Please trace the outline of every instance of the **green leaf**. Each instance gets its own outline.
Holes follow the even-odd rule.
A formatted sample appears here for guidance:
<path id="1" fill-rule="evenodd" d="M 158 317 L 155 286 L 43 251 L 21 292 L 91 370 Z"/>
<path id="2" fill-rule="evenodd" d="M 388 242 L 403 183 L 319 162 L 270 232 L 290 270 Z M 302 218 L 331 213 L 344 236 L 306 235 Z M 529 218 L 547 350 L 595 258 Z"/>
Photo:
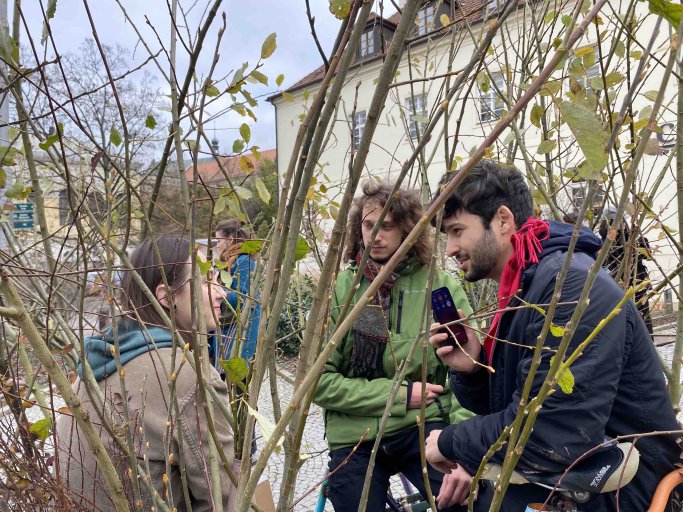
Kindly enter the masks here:
<path id="1" fill-rule="evenodd" d="M 268 77 L 264 74 L 256 70 L 252 70 L 251 76 L 257 80 L 259 82 L 264 85 L 268 85 Z"/>
<path id="2" fill-rule="evenodd" d="M 279 74 L 276 78 L 276 84 L 279 88 L 281 86 L 285 78 L 284 74 Z"/>
<path id="3" fill-rule="evenodd" d="M 556 16 L 556 15 L 555 11 L 550 10 L 546 15 L 544 19 L 544 24 L 549 24 L 553 22 Z"/>
<path id="4" fill-rule="evenodd" d="M 653 90 L 652 90 L 644 93 L 644 95 L 648 100 L 652 101 L 656 101 L 659 91 Z"/>
<path id="5" fill-rule="evenodd" d="M 33 423 L 29 427 L 29 432 L 35 435 L 42 441 L 48 438 L 50 434 L 50 430 L 52 426 L 52 420 L 49 418 L 44 418 Z"/>
<path id="6" fill-rule="evenodd" d="M 39 144 L 40 149 L 46 151 L 55 144 L 63 133 L 63 127 L 62 123 L 58 123 L 55 132 L 50 133 L 47 137 L 45 141 Z"/>
<path id="7" fill-rule="evenodd" d="M 542 127 L 541 126 L 541 120 L 544 114 L 543 108 L 538 104 L 533 104 L 530 114 L 530 120 L 532 124 L 538 128 Z"/>
<path id="8" fill-rule="evenodd" d="M 152 115 L 148 115 L 145 120 L 145 126 L 149 129 L 155 129 L 156 125 L 156 121 L 155 119 Z"/>
<path id="9" fill-rule="evenodd" d="M 594 91 L 599 90 L 603 90 L 604 88 L 604 83 L 601 76 L 597 76 L 595 77 L 590 78 L 589 83 L 590 86 Z"/>
<path id="10" fill-rule="evenodd" d="M 227 205 L 227 200 L 226 196 L 219 196 L 214 204 L 213 213 L 215 215 L 217 215 L 224 211 Z"/>
<path id="11" fill-rule="evenodd" d="M 220 271 L 220 282 L 224 287 L 229 288 L 231 287 L 233 281 L 233 277 L 227 270 L 223 269 L 221 270 Z"/>
<path id="12" fill-rule="evenodd" d="M 297 241 L 295 252 L 295 261 L 298 261 L 306 257 L 310 253 L 311 249 L 306 239 L 300 236 Z"/>
<path id="13" fill-rule="evenodd" d="M 563 15 L 561 18 L 561 23 L 566 27 L 568 27 L 570 25 L 572 18 L 571 16 L 567 15 Z"/>
<path id="14" fill-rule="evenodd" d="M 535 188 L 531 190 L 531 193 L 533 202 L 537 205 L 543 205 L 547 204 L 547 201 L 545 197 L 539 189 Z"/>
<path id="15" fill-rule="evenodd" d="M 16 164 L 15 157 L 20 154 L 23 154 L 23 151 L 22 151 L 10 146 L 0 146 L 0 166 L 12 166 Z"/>
<path id="16" fill-rule="evenodd" d="M 477 82 L 482 92 L 487 93 L 489 92 L 490 88 L 490 79 L 488 74 L 485 71 L 481 71 L 477 76 Z"/>
<path id="17" fill-rule="evenodd" d="M 267 36 L 263 43 L 261 51 L 261 59 L 265 59 L 271 56 L 274 52 L 277 46 L 276 41 L 276 33 L 272 33 Z"/>
<path id="18" fill-rule="evenodd" d="M 620 73 L 616 71 L 611 72 L 606 75 L 605 80 L 607 87 L 613 87 L 617 85 L 623 81 L 625 77 Z"/>
<path id="19" fill-rule="evenodd" d="M 294 100 L 294 99 L 293 95 L 285 91 L 283 91 L 282 94 L 283 99 L 288 102 L 293 102 Z"/>
<path id="20" fill-rule="evenodd" d="M 206 85 L 205 83 L 204 91 L 207 97 L 216 97 L 220 94 L 220 90 L 214 85 L 210 82 L 209 81 Z"/>
<path id="21" fill-rule="evenodd" d="M 253 254 L 257 253 L 261 251 L 263 246 L 263 240 L 247 240 L 241 244 L 241 251 L 246 254 Z"/>
<path id="22" fill-rule="evenodd" d="M 257 176 L 255 179 L 255 186 L 260 199 L 264 204 L 269 204 L 271 196 L 265 184 L 261 178 Z"/>
<path id="23" fill-rule="evenodd" d="M 615 47 L 614 50 L 616 55 L 620 58 L 624 58 L 625 56 L 625 45 L 623 41 L 620 40 L 615 43 Z"/>
<path id="24" fill-rule="evenodd" d="M 255 170 L 254 162 L 245 155 L 242 155 L 239 160 L 240 169 L 246 174 L 249 174 Z"/>
<path id="25" fill-rule="evenodd" d="M 240 139 L 238 139 L 233 142 L 232 151 L 234 153 L 241 153 L 243 150 L 245 146 L 244 142 Z"/>
<path id="26" fill-rule="evenodd" d="M 565 332 L 565 327 L 556 325 L 557 324 L 551 323 L 550 327 L 550 331 L 552 335 L 559 338 L 563 336 Z"/>
<path id="27" fill-rule="evenodd" d="M 649 10 L 654 14 L 661 16 L 672 24 L 675 30 L 677 30 L 681 21 L 681 16 L 683 5 L 665 0 L 649 0 Z"/>
<path id="28" fill-rule="evenodd" d="M 250 137 L 250 127 L 245 123 L 244 123 L 240 126 L 239 131 L 241 136 L 245 143 L 249 143 Z"/>
<path id="29" fill-rule="evenodd" d="M 21 180 L 16 180 L 10 188 L 5 191 L 5 197 L 16 200 L 25 200 L 32 191 L 32 187 L 26 187 Z"/>
<path id="30" fill-rule="evenodd" d="M 247 392 L 246 385 L 246 380 L 249 374 L 249 367 L 247 361 L 240 357 L 236 356 L 226 360 L 219 360 L 219 363 L 225 371 L 226 380 L 240 388 L 243 392 Z"/>
<path id="31" fill-rule="evenodd" d="M 552 151 L 557 146 L 557 142 L 554 140 L 543 140 L 539 145 L 537 149 L 537 154 L 542 154 L 540 155 L 546 154 Z"/>
<path id="32" fill-rule="evenodd" d="M 7 174 L 4 168 L 0 167 L 0 189 L 5 187 L 7 182 Z"/>
<path id="33" fill-rule="evenodd" d="M 581 47 L 574 49 L 574 53 L 576 57 L 580 58 L 590 53 L 595 53 L 594 46 L 591 44 L 587 45 L 585 45 Z"/>
<path id="34" fill-rule="evenodd" d="M 232 94 L 236 93 L 239 90 L 240 84 L 243 81 L 244 73 L 248 66 L 248 62 L 245 62 L 240 68 L 236 70 L 232 78 L 228 92 Z"/>
<path id="35" fill-rule="evenodd" d="M 598 173 L 604 169 L 608 162 L 608 154 L 605 148 L 609 139 L 609 134 L 604 128 L 595 114 L 589 107 L 581 103 L 572 103 L 568 101 L 563 101 L 559 105 L 563 120 L 566 122 L 573 134 L 586 159 L 586 170 L 593 174 Z"/>
<path id="36" fill-rule="evenodd" d="M 207 261 L 205 260 L 198 254 L 196 258 L 196 264 L 198 268 L 201 275 L 205 275 L 208 273 L 212 266 L 212 262 L 211 261 Z"/>
<path id="37" fill-rule="evenodd" d="M 234 185 L 233 187 L 234 191 L 238 196 L 240 199 L 245 200 L 252 199 L 253 195 L 252 191 L 245 187 L 238 185 Z"/>
<path id="38" fill-rule="evenodd" d="M 240 90 L 240 92 L 244 97 L 248 103 L 251 107 L 255 107 L 258 105 L 257 101 L 253 98 L 249 92 L 245 90 Z"/>
<path id="39" fill-rule="evenodd" d="M 642 109 L 641 109 L 638 115 L 638 119 L 641 120 L 649 120 L 650 117 L 652 113 L 653 109 L 651 105 L 647 105 Z"/>
<path id="40" fill-rule="evenodd" d="M 329 0 L 329 9 L 332 14 L 338 19 L 342 20 L 346 18 L 349 14 L 352 2 L 351 0 Z"/>
<path id="41" fill-rule="evenodd" d="M 587 69 L 593 66 L 596 62 L 596 59 L 595 50 L 584 55 L 581 60 L 584 67 Z"/>
<path id="42" fill-rule="evenodd" d="M 575 382 L 573 374 L 569 368 L 559 372 L 558 379 L 558 384 L 561 390 L 566 394 L 572 394 Z M 552 367 L 555 357 L 555 356 L 551 356 L 550 364 Z"/>
<path id="43" fill-rule="evenodd" d="M 550 81 L 544 84 L 539 92 L 539 95 L 544 96 L 555 96 L 561 90 L 562 86 L 562 81 L 558 80 Z"/>
<path id="44" fill-rule="evenodd" d="M 122 141 L 121 136 L 117 129 L 112 125 L 110 132 L 109 139 L 112 144 L 117 147 L 121 144 Z"/>
<path id="45" fill-rule="evenodd" d="M 48 25 L 49 21 L 54 17 L 56 10 L 57 4 L 57 0 L 49 0 L 46 11 L 46 16 L 45 20 L 43 24 L 43 29 L 41 37 L 41 46 L 46 44 L 49 33 L 49 29 Z"/>

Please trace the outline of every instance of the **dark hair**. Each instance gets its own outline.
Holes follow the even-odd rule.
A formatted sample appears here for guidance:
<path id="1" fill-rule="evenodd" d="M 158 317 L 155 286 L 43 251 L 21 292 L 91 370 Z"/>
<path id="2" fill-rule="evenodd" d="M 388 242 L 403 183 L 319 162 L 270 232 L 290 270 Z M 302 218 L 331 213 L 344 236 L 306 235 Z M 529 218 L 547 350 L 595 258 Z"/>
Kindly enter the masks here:
<path id="1" fill-rule="evenodd" d="M 354 199 L 348 220 L 347 229 L 347 242 L 345 256 L 346 261 L 355 261 L 357 255 L 364 247 L 361 227 L 362 223 L 362 212 L 365 205 L 371 202 L 376 202 L 383 208 L 386 204 L 394 187 L 390 183 L 367 180 L 362 185 L 363 195 Z M 419 194 L 416 190 L 399 189 L 389 210 L 392 216 L 393 222 L 400 228 L 403 241 L 422 217 L 423 207 Z M 407 255 L 416 257 L 422 265 L 429 265 L 432 252 L 430 231 L 424 230 Z"/>
<path id="2" fill-rule="evenodd" d="M 162 235 L 155 239 L 158 250 L 159 259 L 155 251 L 152 239 L 146 239 L 134 250 L 131 256 L 131 263 L 142 280 L 154 295 L 158 286 L 163 283 L 162 275 L 165 275 L 167 284 L 171 290 L 175 290 L 189 279 L 191 266 L 187 264 L 190 253 L 190 244 L 188 239 L 179 235 Z M 125 272 L 122 279 L 123 300 L 127 311 L 135 310 L 141 321 L 146 324 L 161 326 L 165 325 L 159 313 L 155 310 L 147 296 L 134 280 L 131 272 Z M 131 314 L 130 318 L 136 319 L 135 315 Z"/>
<path id="3" fill-rule="evenodd" d="M 498 209 L 503 205 L 509 208 L 513 214 L 517 230 L 533 215 L 533 206 L 530 192 L 525 179 L 521 172 L 512 165 L 506 165 L 496 161 L 484 159 L 475 166 L 446 201 L 444 207 L 444 220 L 462 211 L 481 217 L 485 229 L 490 229 L 490 223 Z M 439 191 L 456 176 L 458 172 L 448 172 L 442 177 L 439 183 L 439 188 L 434 198 L 438 196 Z"/>
<path id="4" fill-rule="evenodd" d="M 244 224 L 243 222 L 236 218 L 231 218 L 222 221 L 217 224 L 215 230 L 223 237 L 234 237 L 235 239 L 246 240 L 251 239 L 251 234 L 248 228 Z"/>

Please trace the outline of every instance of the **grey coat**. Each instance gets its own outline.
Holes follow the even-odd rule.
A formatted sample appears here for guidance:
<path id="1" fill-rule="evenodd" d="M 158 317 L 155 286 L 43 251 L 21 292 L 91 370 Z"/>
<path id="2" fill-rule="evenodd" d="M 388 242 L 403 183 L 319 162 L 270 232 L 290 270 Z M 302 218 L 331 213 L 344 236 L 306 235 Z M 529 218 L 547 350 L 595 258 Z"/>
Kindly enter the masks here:
<path id="1" fill-rule="evenodd" d="M 208 473 L 208 446 L 212 443 L 197 384 L 196 374 L 188 362 L 184 360 L 182 350 L 177 349 L 175 369 L 177 375 L 175 388 L 177 407 L 170 398 L 170 378 L 173 359 L 173 348 L 161 348 L 136 357 L 124 365 L 127 400 L 137 461 L 145 470 L 153 486 L 172 511 L 175 506 L 179 512 L 187 510 L 183 489 L 182 474 L 186 476 L 188 497 L 194 512 L 213 510 Z M 62 414 L 57 421 L 58 471 L 73 495 L 87 509 L 107 511 L 114 509 L 106 484 L 86 440 L 71 415 Z M 108 432 L 101 427 L 101 421 L 89 397 L 81 380 L 77 378 L 74 388 L 95 425 L 100 431 L 100 436 L 118 471 L 132 510 L 136 510 L 132 483 L 128 473 L 130 462 L 113 441 Z M 116 430 L 123 432 L 125 421 L 119 377 L 116 373 L 98 382 L 103 394 L 112 407 Z M 216 409 L 214 422 L 218 438 L 228 461 L 235 468 L 232 430 Z M 224 511 L 232 510 L 235 491 L 219 461 L 221 480 L 221 492 Z M 219 395 L 227 398 L 227 388 L 216 371 L 211 369 L 210 383 Z M 143 510 L 148 510 L 155 504 L 152 497 L 141 484 Z M 164 484 L 164 474 L 168 474 L 168 484 Z"/>

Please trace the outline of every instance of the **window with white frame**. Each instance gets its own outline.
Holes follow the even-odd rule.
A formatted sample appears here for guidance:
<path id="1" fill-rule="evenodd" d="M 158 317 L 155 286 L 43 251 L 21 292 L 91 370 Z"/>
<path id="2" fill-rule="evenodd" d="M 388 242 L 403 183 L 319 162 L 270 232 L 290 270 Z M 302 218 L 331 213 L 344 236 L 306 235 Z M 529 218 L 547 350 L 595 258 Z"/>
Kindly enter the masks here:
<path id="1" fill-rule="evenodd" d="M 408 127 L 411 138 L 417 138 L 418 129 L 421 135 L 422 134 L 426 123 L 427 113 L 427 94 L 420 94 L 406 98 L 406 106 Z"/>
<path id="2" fill-rule="evenodd" d="M 362 58 L 366 56 L 370 56 L 375 53 L 374 36 L 374 29 L 370 29 L 362 34 L 361 36 L 359 52 L 359 57 Z"/>
<path id="3" fill-rule="evenodd" d="M 423 35 L 425 34 L 434 28 L 434 17 L 435 9 L 433 3 L 427 3 L 423 8 L 418 11 L 417 20 L 417 24 L 418 28 L 417 31 L 418 35 Z"/>
<path id="4" fill-rule="evenodd" d="M 586 69 L 586 75 L 581 77 L 577 78 L 577 83 L 585 89 L 587 95 L 590 94 L 594 94 L 593 89 L 591 86 L 591 79 L 595 78 L 600 76 L 600 68 L 599 64 L 595 64 Z"/>
<path id="5" fill-rule="evenodd" d="M 480 122 L 487 122 L 496 120 L 502 116 L 505 109 L 505 103 L 497 91 L 503 92 L 505 88 L 504 78 L 502 73 L 496 73 L 492 75 L 493 83 L 489 83 L 487 88 L 480 85 L 480 101 L 479 118 Z"/>
<path id="6" fill-rule="evenodd" d="M 357 150 L 360 144 L 361 139 L 364 128 L 366 123 L 367 117 L 366 111 L 358 111 L 354 114 L 353 121 L 353 149 Z"/>

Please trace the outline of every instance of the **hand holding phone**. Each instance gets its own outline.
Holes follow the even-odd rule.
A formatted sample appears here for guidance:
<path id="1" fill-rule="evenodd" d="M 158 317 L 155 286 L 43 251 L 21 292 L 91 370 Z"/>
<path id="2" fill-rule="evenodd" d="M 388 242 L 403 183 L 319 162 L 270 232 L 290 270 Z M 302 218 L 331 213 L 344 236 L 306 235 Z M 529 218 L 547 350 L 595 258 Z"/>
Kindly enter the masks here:
<path id="1" fill-rule="evenodd" d="M 464 326 L 460 323 L 450 323 L 461 319 L 448 287 L 443 287 L 432 291 L 432 307 L 433 315 L 436 321 L 441 324 L 451 324 L 438 331 L 448 334 L 448 338 L 441 345 L 449 345 L 458 348 L 458 345 L 453 337 L 454 334 L 461 347 L 467 344 L 468 338 Z"/>

